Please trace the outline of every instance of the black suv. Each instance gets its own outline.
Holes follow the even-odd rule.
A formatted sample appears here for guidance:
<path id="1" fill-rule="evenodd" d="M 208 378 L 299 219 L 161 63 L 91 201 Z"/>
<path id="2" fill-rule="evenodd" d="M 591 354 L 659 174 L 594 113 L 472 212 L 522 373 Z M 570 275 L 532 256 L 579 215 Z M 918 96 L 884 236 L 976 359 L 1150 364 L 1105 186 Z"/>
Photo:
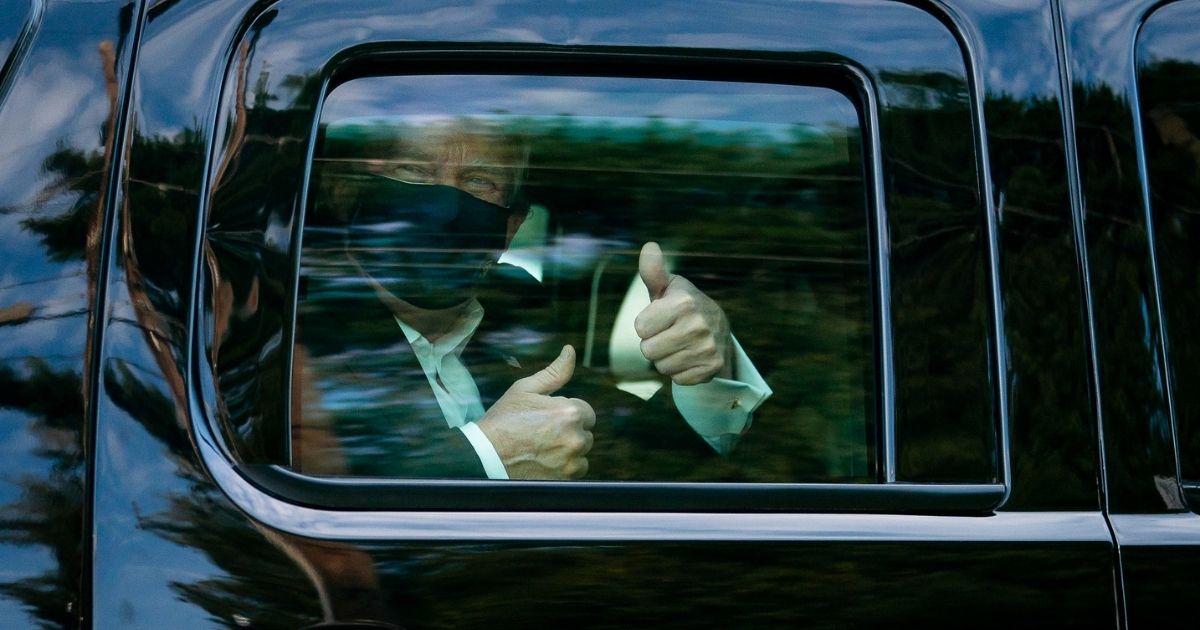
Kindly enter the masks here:
<path id="1" fill-rule="evenodd" d="M 1200 387 L 1200 334 L 1191 331 L 1200 296 L 1200 86 L 1200 0 L 866 0 L 619 2 L 276 0 L 0 0 L 0 626 L 125 628 L 480 627 L 1156 627 L 1186 622 L 1200 554 Z"/>

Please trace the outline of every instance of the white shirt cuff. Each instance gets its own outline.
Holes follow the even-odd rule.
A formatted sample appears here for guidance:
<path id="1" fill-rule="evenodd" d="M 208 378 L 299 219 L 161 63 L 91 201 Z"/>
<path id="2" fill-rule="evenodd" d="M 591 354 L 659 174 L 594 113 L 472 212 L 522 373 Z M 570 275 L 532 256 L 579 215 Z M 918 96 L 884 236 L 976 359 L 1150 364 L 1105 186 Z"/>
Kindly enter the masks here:
<path id="1" fill-rule="evenodd" d="M 748 430 L 752 421 L 752 414 L 773 392 L 752 363 L 736 339 L 732 337 L 735 359 L 734 379 L 715 378 L 708 383 L 686 386 L 672 383 L 672 395 L 677 408 L 687 422 L 714 450 L 723 455 L 728 455 L 739 437 Z"/>
<path id="2" fill-rule="evenodd" d="M 472 445 L 483 466 L 485 473 L 489 479 L 509 479 L 506 469 L 493 445 L 483 432 L 473 421 L 458 427 Z"/>

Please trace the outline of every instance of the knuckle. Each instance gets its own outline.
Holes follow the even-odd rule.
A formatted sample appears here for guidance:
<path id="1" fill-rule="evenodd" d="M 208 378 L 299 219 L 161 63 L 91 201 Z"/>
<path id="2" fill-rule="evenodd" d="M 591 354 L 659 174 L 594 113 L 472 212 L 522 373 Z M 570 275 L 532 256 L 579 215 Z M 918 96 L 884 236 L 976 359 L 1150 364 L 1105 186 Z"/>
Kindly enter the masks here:
<path id="1" fill-rule="evenodd" d="M 589 466 L 587 458 L 581 457 L 572 462 L 569 473 L 572 478 L 581 478 L 587 474 Z"/>
<path id="2" fill-rule="evenodd" d="M 635 318 L 634 327 L 635 332 L 640 338 L 645 339 L 651 335 L 647 334 L 649 330 L 647 321 L 646 310 L 644 310 Z"/>
<path id="3" fill-rule="evenodd" d="M 596 422 L 596 418 L 594 410 L 588 405 L 585 402 L 582 410 L 583 414 L 582 427 L 586 430 L 593 428 Z"/>

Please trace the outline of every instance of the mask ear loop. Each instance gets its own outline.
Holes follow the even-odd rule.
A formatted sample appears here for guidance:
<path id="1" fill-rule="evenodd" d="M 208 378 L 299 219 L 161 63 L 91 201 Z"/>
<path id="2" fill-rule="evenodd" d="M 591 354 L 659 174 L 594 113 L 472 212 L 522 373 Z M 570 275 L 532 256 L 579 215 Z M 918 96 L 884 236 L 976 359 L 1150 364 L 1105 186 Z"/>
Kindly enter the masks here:
<path id="1" fill-rule="evenodd" d="M 415 308 L 395 295 L 380 283 L 376 278 L 366 271 L 357 257 L 352 253 L 351 238 L 361 213 L 363 204 L 362 197 L 364 193 L 360 188 L 356 193 L 354 204 L 354 209 L 351 213 L 343 235 L 343 253 L 349 263 L 369 284 L 378 298 L 394 313 L 402 313 Z M 391 179 L 381 175 L 375 176 Z"/>
<path id="2" fill-rule="evenodd" d="M 367 274 L 355 256 L 351 253 L 351 236 L 357 223 L 362 207 L 362 202 L 363 190 L 360 188 L 355 191 L 355 195 L 353 205 L 353 209 L 348 218 L 343 232 L 342 239 L 343 253 L 351 264 L 365 277 L 373 281 L 374 279 Z"/>
<path id="3" fill-rule="evenodd" d="M 400 313 L 413 308 L 382 285 L 376 278 L 366 271 L 357 257 L 353 254 L 351 246 L 351 237 L 357 224 L 363 205 L 362 199 L 363 191 L 359 189 L 356 194 L 352 211 L 346 225 L 343 235 L 343 253 L 351 266 L 366 280 L 380 300 L 394 313 Z"/>

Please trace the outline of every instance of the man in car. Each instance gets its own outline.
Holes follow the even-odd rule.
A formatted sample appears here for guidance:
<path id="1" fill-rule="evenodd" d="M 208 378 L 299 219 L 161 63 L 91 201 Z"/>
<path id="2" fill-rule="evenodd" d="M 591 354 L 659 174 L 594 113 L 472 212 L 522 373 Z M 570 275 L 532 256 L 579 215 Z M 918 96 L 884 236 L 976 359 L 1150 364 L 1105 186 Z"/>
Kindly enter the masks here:
<path id="1" fill-rule="evenodd" d="M 713 474 L 736 435 L 748 428 L 752 412 L 771 393 L 734 341 L 723 309 L 686 279 L 668 272 L 659 245 L 649 241 L 639 252 L 639 275 L 651 298 L 634 323 L 642 353 L 674 385 L 647 402 L 620 392 L 593 374 L 576 374 L 577 353 L 556 330 L 556 311 L 539 283 L 521 269 L 497 262 L 524 222 L 527 208 L 519 193 L 527 159 L 526 144 L 485 122 L 459 119 L 407 129 L 361 172 L 321 180 L 330 228 L 308 228 L 305 247 L 317 277 L 325 268 L 326 298 L 309 300 L 299 309 L 294 464 L 304 472 L 393 477 L 527 479 L 580 479 L 592 468 L 600 478 L 679 477 Z"/>

